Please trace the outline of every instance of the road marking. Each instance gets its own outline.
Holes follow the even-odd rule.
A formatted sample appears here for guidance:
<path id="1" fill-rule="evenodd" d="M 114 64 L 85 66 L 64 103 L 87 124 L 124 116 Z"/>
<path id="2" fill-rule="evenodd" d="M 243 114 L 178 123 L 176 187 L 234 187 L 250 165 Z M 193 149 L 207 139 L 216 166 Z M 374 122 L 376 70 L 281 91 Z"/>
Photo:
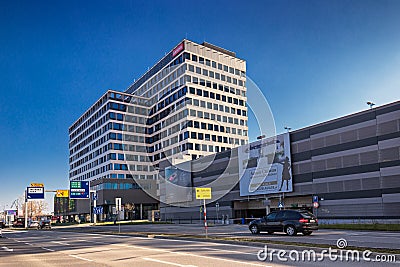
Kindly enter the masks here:
<path id="1" fill-rule="evenodd" d="M 13 249 L 11 249 L 7 247 L 3 246 L 2 249 L 8 252 L 13 252 Z"/>
<path id="2" fill-rule="evenodd" d="M 52 241 L 50 242 L 53 243 L 64 245 L 69 246 L 70 244 L 64 242 Z"/>
<path id="3" fill-rule="evenodd" d="M 52 252 L 56 251 L 55 250 L 49 249 L 50 248 L 41 247 L 42 249 Z"/>
<path id="4" fill-rule="evenodd" d="M 151 261 L 159 263 L 171 265 L 183 267 L 197 267 L 194 265 L 184 265 L 172 262 L 171 262 L 160 260 L 148 258 L 143 258 L 144 260 Z"/>
<path id="5" fill-rule="evenodd" d="M 243 252 L 239 251 L 227 250 L 222 249 L 210 248 L 203 247 L 199 249 L 208 250 L 219 251 L 224 252 L 228 252 L 238 254 L 243 254 L 255 256 L 258 254 L 256 253 Z"/>
<path id="6" fill-rule="evenodd" d="M 229 262 L 237 264 L 247 265 L 258 266 L 266 267 L 270 267 L 272 266 L 267 266 L 263 264 L 261 264 L 246 262 L 221 258 L 208 256 L 193 254 L 184 252 L 180 252 L 172 251 L 164 249 L 148 248 L 139 246 L 131 245 L 117 244 L 113 244 L 111 245 L 140 249 L 144 250 L 157 251 L 167 253 L 176 254 L 180 255 L 196 257 L 214 260 L 217 260 Z"/>
<path id="7" fill-rule="evenodd" d="M 74 255 L 68 255 L 70 256 L 81 260 L 88 261 L 92 262 L 93 260 L 81 257 Z"/>

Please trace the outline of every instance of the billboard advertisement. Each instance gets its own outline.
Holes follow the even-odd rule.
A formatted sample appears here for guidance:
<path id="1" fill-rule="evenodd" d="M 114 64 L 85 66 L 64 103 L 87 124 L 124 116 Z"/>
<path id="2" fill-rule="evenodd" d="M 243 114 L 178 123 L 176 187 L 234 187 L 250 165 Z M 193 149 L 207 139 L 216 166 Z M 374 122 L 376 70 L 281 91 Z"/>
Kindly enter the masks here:
<path id="1" fill-rule="evenodd" d="M 176 203 L 192 201 L 192 181 L 191 172 L 187 170 L 190 170 L 190 165 L 185 168 L 180 168 L 176 166 L 170 166 L 165 169 L 165 187 L 166 197 L 165 201 L 169 204 Z M 190 164 L 190 162 L 180 164 L 180 165 L 185 164 Z"/>
<path id="2" fill-rule="evenodd" d="M 260 195 L 269 194 L 273 194 L 293 191 L 292 180 L 291 162 L 289 133 L 285 133 L 271 138 L 264 139 L 239 147 L 238 154 L 239 162 L 240 192 L 240 196 Z"/>

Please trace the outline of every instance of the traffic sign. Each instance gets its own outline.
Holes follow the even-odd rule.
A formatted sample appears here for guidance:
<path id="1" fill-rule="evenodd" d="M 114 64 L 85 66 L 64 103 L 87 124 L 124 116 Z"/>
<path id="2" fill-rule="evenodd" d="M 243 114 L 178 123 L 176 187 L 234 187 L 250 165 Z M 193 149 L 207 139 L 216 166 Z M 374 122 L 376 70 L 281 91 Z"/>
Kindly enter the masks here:
<path id="1" fill-rule="evenodd" d="M 56 193 L 56 197 L 69 197 L 69 190 L 57 190 Z"/>
<path id="2" fill-rule="evenodd" d="M 89 199 L 89 187 L 90 189 L 89 183 L 88 181 L 70 181 L 70 199 Z"/>
<path id="3" fill-rule="evenodd" d="M 44 184 L 42 183 L 30 183 L 30 187 L 44 187 Z"/>
<path id="4" fill-rule="evenodd" d="M 97 207 L 93 207 L 93 213 L 96 214 L 103 214 L 103 207 L 101 206 Z"/>
<path id="5" fill-rule="evenodd" d="M 196 199 L 209 199 L 213 198 L 211 196 L 211 188 L 196 188 Z"/>
<path id="6" fill-rule="evenodd" d="M 318 202 L 318 196 L 314 195 L 313 198 L 313 202 Z"/>
<path id="7" fill-rule="evenodd" d="M 94 193 L 92 196 L 93 201 L 94 200 L 98 200 L 98 196 L 97 193 Z"/>
<path id="8" fill-rule="evenodd" d="M 279 202 L 278 204 L 278 208 L 283 208 L 284 206 L 283 202 Z"/>
<path id="9" fill-rule="evenodd" d="M 314 208 L 318 208 L 319 207 L 319 203 L 318 202 L 314 202 L 313 205 Z"/>
<path id="10" fill-rule="evenodd" d="M 44 187 L 27 187 L 26 196 L 27 200 L 38 199 L 44 199 Z"/>

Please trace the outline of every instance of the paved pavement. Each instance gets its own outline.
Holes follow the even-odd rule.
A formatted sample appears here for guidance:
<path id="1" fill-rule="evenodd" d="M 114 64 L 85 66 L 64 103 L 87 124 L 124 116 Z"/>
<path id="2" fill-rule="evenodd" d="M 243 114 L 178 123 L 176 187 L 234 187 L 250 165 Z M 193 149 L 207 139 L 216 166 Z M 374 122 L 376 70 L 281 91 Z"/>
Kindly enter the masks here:
<path id="1" fill-rule="evenodd" d="M 264 246 L 256 245 L 249 246 L 234 244 L 226 244 L 206 241 L 202 242 L 190 240 L 164 239 L 141 237 L 126 235 L 116 235 L 92 233 L 84 231 L 62 231 L 53 229 L 46 231 L 12 231 L 8 230 L 4 231 L 4 238 L 0 238 L 0 267 L 29 266 L 35 267 L 58 266 L 150 266 L 158 267 L 165 266 L 179 266 L 183 267 L 208 266 L 228 267 L 235 266 L 398 266 L 400 257 L 395 263 L 367 262 L 362 259 L 358 261 L 345 261 L 339 257 L 330 259 L 328 255 L 316 252 L 315 260 L 296 260 L 296 253 L 288 250 L 282 250 L 285 255 L 281 255 L 280 260 L 275 251 L 268 247 L 266 254 Z M 302 253 L 301 249 L 297 249 L 297 253 Z"/>
<path id="2" fill-rule="evenodd" d="M 314 232 L 311 236 L 306 236 L 299 234 L 296 236 L 288 236 L 284 233 L 275 233 L 271 235 L 264 233 L 257 235 L 251 234 L 246 225 L 217 225 L 208 228 L 209 237 L 234 238 L 252 239 L 265 241 L 267 240 L 283 242 L 305 243 L 312 244 L 323 244 L 335 247 L 338 239 L 346 239 L 347 246 L 356 247 L 375 248 L 394 249 L 400 249 L 400 232 L 366 231 L 329 230 L 322 229 Z M 121 224 L 120 229 L 122 233 L 140 233 L 165 234 L 176 234 L 205 236 L 204 226 L 197 224 L 149 224 L 127 225 Z M 91 226 L 89 227 L 84 227 L 86 231 L 118 232 L 118 226 Z M 75 229 L 83 230 L 83 228 L 69 227 L 70 230 Z"/>

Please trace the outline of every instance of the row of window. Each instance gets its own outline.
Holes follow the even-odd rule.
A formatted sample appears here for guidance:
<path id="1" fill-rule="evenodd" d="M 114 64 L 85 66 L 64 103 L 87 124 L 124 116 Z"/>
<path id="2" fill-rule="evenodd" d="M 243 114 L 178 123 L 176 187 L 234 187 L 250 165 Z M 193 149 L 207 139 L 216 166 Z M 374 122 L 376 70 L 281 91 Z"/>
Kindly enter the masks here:
<path id="1" fill-rule="evenodd" d="M 107 95 L 105 95 L 100 99 L 87 111 L 69 128 L 69 132 L 70 134 L 83 122 L 90 116 L 98 109 L 107 101 Z M 84 129 L 87 127 L 82 127 L 81 125 L 80 129 Z M 74 139 L 72 138 L 74 137 L 70 137 L 70 140 Z M 75 135 L 75 136 L 79 133 L 74 133 Z M 103 112 L 105 112 L 104 110 Z M 101 116 L 100 114 L 99 116 Z"/>
<path id="2" fill-rule="evenodd" d="M 211 71 L 206 69 L 201 69 L 200 67 L 196 67 L 192 65 L 188 65 L 188 69 L 189 71 L 194 73 L 212 78 L 218 80 L 240 86 L 246 86 L 246 85 L 245 81 L 222 74 L 221 74 L 218 72 Z"/>
<path id="3" fill-rule="evenodd" d="M 246 106 L 246 101 L 241 99 L 238 99 L 234 97 L 227 96 L 224 94 L 222 94 L 211 92 L 207 90 L 197 88 L 189 87 L 189 93 L 195 95 L 199 96 L 203 96 L 203 97 L 217 100 L 237 105 L 242 106 Z M 221 87 L 223 92 L 225 88 L 225 92 L 229 92 L 229 87 Z"/>
<path id="4" fill-rule="evenodd" d="M 197 84 L 206 87 L 211 88 L 222 91 L 237 95 L 242 95 L 240 96 L 246 97 L 246 90 L 234 89 L 236 88 L 226 86 L 213 82 L 199 78 L 195 76 L 185 75 L 185 80 L 190 83 Z"/>
<path id="5" fill-rule="evenodd" d="M 119 189 L 125 190 L 132 189 L 141 189 L 141 188 L 138 184 L 126 183 L 104 183 L 97 185 L 95 188 L 95 190 L 114 189 L 114 190 Z M 123 179 L 118 176 L 120 176 L 120 174 L 119 174 L 117 175 L 118 179 Z M 121 177 L 124 175 L 122 173 L 122 175 Z"/>
<path id="6" fill-rule="evenodd" d="M 206 65 L 206 66 L 210 66 L 216 69 L 242 77 L 244 77 L 246 76 L 245 72 L 238 69 L 233 68 L 226 65 L 221 64 L 203 57 L 192 54 L 190 55 L 189 53 L 185 52 L 184 54 L 184 58 L 186 59 L 190 59 L 195 62 Z"/>

